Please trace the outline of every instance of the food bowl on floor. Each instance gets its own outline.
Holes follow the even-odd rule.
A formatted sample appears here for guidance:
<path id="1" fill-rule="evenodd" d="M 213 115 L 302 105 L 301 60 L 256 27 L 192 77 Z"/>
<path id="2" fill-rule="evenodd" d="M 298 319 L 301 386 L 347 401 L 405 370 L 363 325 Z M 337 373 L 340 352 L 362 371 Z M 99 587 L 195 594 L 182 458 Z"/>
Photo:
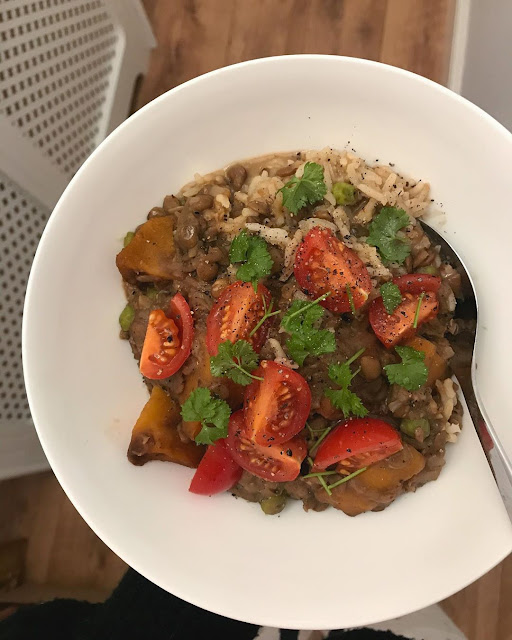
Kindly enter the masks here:
<path id="1" fill-rule="evenodd" d="M 403 71 L 368 61 L 324 56 L 293 56 L 252 61 L 210 73 L 168 92 L 131 117 L 98 148 L 73 179 L 53 213 L 38 250 L 28 288 L 24 322 L 24 363 L 29 402 L 43 447 L 62 486 L 90 526 L 125 561 L 161 587 L 201 607 L 241 620 L 285 628 L 331 628 L 357 626 L 401 615 L 451 595 L 490 569 L 512 550 L 512 530 L 466 410 L 458 443 L 446 451 L 446 465 L 438 480 L 400 498 L 383 512 L 368 512 L 351 519 L 333 508 L 321 513 L 305 512 L 295 501 L 278 517 L 266 517 L 259 507 L 225 494 L 210 498 L 187 492 L 194 471 L 162 461 L 138 467 L 129 464 L 126 455 L 132 428 L 148 395 L 126 342 L 119 340 L 117 318 L 126 301 L 114 260 L 126 231 L 137 228 L 151 208 L 195 178 L 240 160 L 269 153 L 334 148 L 431 183 L 431 223 L 457 248 L 473 276 L 479 301 L 478 391 L 506 448 L 512 452 L 512 435 L 505 429 L 511 408 L 507 390 L 506 361 L 512 356 L 506 321 L 511 307 L 496 277 L 496 254 L 501 252 L 500 268 L 512 263 L 505 244 L 512 224 L 502 205 L 512 154 L 511 135 L 481 110 L 436 84 Z M 492 224 L 481 223 L 492 212 Z"/>

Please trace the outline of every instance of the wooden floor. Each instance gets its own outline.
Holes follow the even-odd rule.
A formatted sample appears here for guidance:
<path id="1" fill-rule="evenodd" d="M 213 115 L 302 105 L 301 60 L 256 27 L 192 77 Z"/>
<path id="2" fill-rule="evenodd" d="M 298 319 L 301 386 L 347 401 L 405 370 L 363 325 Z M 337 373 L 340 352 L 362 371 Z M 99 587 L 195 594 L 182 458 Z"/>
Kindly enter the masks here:
<path id="1" fill-rule="evenodd" d="M 149 71 L 142 84 L 135 104 L 139 107 L 169 89 L 193 77 L 221 66 L 257 57 L 305 52 L 348 55 L 378 60 L 409 69 L 442 83 L 446 81 L 454 6 L 454 0 L 143 0 L 159 44 L 152 54 Z M 30 587 L 2 596 L 3 601 L 39 598 L 57 594 L 67 594 L 94 599 L 102 599 L 117 582 L 125 569 L 124 563 L 108 550 L 80 518 L 51 473 L 0 483 L 0 542 L 20 538 L 27 539 L 26 580 Z M 473 585 L 442 604 L 471 640 L 512 640 L 512 608 L 508 605 L 512 594 L 512 557 Z"/>

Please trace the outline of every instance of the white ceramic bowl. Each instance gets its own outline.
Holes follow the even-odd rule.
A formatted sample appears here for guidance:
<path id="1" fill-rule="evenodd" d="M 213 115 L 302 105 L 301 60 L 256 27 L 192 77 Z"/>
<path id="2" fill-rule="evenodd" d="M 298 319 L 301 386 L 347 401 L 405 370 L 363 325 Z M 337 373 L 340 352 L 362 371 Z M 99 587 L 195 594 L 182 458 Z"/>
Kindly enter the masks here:
<path id="1" fill-rule="evenodd" d="M 227 494 L 209 499 L 187 493 L 192 470 L 157 461 L 138 469 L 126 461 L 131 427 L 148 397 L 127 344 L 119 340 L 117 318 L 125 301 L 114 259 L 125 233 L 143 220 L 148 210 L 199 172 L 209 172 L 235 160 L 278 150 L 349 146 L 368 159 L 395 163 L 398 169 L 431 182 L 434 196 L 447 216 L 434 219 L 471 268 L 479 296 L 482 334 L 478 356 L 478 384 L 481 398 L 510 453 L 512 449 L 510 375 L 510 297 L 503 284 L 506 273 L 512 271 L 512 222 L 508 202 L 512 161 L 512 136 L 484 112 L 437 84 L 395 68 L 355 59 L 306 55 L 252 61 L 207 74 L 161 96 L 122 124 L 90 157 L 72 181 L 54 211 L 40 243 L 28 287 L 23 331 L 26 384 L 34 421 L 49 461 L 70 499 L 96 533 L 131 566 L 164 589 L 206 609 L 241 620 L 289 628 L 330 628 L 356 626 L 401 615 L 446 597 L 485 573 L 512 550 L 512 531 L 467 413 L 459 443 L 450 448 L 441 479 L 401 498 L 383 513 L 369 513 L 352 519 L 332 509 L 320 514 L 303 512 L 300 504 L 293 504 L 279 517 L 265 517 L 259 508 Z"/>

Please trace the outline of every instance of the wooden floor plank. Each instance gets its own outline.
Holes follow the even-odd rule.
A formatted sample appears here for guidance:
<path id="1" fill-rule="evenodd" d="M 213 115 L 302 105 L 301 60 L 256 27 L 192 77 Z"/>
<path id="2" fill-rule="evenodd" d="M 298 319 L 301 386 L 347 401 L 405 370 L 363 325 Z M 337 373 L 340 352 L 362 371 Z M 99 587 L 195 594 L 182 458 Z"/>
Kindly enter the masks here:
<path id="1" fill-rule="evenodd" d="M 32 585 L 57 585 L 62 593 L 67 586 L 74 594 L 80 588 L 106 593 L 115 586 L 126 569 L 126 565 L 100 540 L 86 524 L 66 496 L 51 471 L 0 483 L 0 542 L 22 538 L 28 541 L 25 581 Z"/>
<path id="2" fill-rule="evenodd" d="M 407 69 L 443 84 L 447 79 L 450 45 L 455 7 L 455 0 L 388 0 L 383 40 L 380 61 Z"/>

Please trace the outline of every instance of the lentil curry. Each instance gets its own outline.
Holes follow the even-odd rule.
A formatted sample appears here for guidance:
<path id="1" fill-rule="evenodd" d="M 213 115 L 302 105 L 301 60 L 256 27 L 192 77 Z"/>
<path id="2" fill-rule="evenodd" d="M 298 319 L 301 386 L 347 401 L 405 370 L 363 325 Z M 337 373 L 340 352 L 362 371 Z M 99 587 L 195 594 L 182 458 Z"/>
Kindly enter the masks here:
<path id="1" fill-rule="evenodd" d="M 151 396 L 133 428 L 127 459 L 137 466 L 158 459 L 196 468 L 189 490 L 206 496 L 225 491 L 259 504 L 266 515 L 280 513 L 288 499 L 302 500 L 305 510 L 322 511 L 330 505 L 352 516 L 371 510 L 382 510 L 400 495 L 437 478 L 443 466 L 447 443 L 455 442 L 461 423 L 461 409 L 448 365 L 453 352 L 447 337 L 458 332 L 454 312 L 461 285 L 459 273 L 443 259 L 418 222 L 430 203 L 429 184 L 400 176 L 391 165 L 370 166 L 352 153 L 330 149 L 264 156 L 199 177 L 153 208 L 135 232 L 128 232 L 116 260 L 128 301 L 120 317 L 121 337 L 129 341 Z"/>

